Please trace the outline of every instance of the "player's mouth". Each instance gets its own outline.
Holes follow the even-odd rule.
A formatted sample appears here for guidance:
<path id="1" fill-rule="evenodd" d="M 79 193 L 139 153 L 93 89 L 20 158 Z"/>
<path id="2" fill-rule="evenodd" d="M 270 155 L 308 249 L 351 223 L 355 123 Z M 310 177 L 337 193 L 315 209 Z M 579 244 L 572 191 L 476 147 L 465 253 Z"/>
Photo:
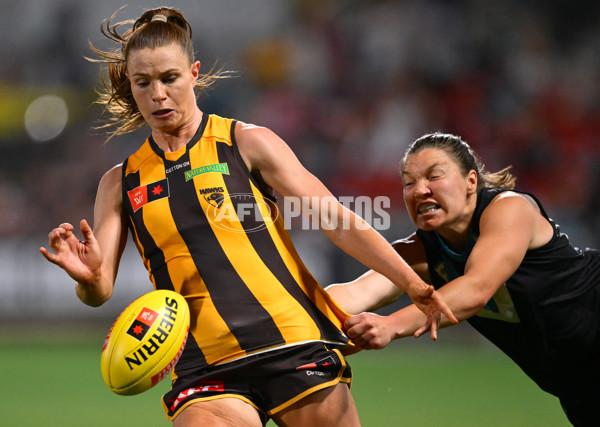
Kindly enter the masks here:
<path id="1" fill-rule="evenodd" d="M 424 215 L 435 212 L 436 211 L 442 207 L 438 204 L 434 203 L 424 203 L 420 205 L 419 205 L 417 209 L 418 214 L 420 215 Z"/>
<path id="2" fill-rule="evenodd" d="M 153 117 L 159 118 L 163 118 L 168 117 L 175 111 L 171 109 L 160 109 L 162 110 L 158 110 L 152 113 Z"/>

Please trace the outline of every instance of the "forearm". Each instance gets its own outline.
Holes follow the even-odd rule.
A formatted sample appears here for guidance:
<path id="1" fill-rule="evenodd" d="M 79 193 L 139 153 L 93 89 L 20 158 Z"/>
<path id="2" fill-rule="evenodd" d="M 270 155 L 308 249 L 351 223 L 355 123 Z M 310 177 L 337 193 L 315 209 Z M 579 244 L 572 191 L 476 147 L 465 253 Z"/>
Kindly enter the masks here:
<path id="1" fill-rule="evenodd" d="M 467 276 L 462 276 L 440 288 L 439 292 L 451 309 L 453 313 L 459 321 L 466 320 L 479 312 L 487 303 L 492 297 L 499 287 L 492 284 L 487 284 L 488 281 L 484 279 L 478 279 Z"/>
<path id="2" fill-rule="evenodd" d="M 329 286 L 325 289 L 333 298 L 340 307 L 346 312 L 352 315 L 367 311 L 374 311 L 381 307 L 391 303 L 392 301 L 377 301 L 374 295 L 366 291 L 364 292 L 360 289 L 356 287 L 351 283 L 347 283 L 343 284 L 334 284 Z"/>
<path id="3" fill-rule="evenodd" d="M 354 314 L 370 311 L 374 311 L 393 302 L 405 293 L 386 278 L 377 272 L 370 270 L 353 281 L 347 283 L 333 284 L 324 288 L 347 313 Z"/>
<path id="4" fill-rule="evenodd" d="M 475 286 L 470 286 L 467 279 L 459 278 L 439 289 L 439 293 L 447 303 L 452 312 L 459 321 L 466 320 L 478 313 L 485 305 L 488 300 L 487 294 L 483 294 L 474 290 Z M 388 318 L 393 335 L 392 339 L 396 339 L 411 336 L 422 326 L 426 316 L 413 304 L 389 315 Z M 455 324 L 442 314 L 439 327 L 444 328 Z"/>
<path id="5" fill-rule="evenodd" d="M 412 304 L 387 316 L 389 327 L 392 332 L 392 340 L 408 337 L 414 337 L 415 332 L 421 328 L 426 320 L 426 316 L 413 304 Z M 442 315 L 439 327 L 444 328 L 455 324 Z"/>
<path id="6" fill-rule="evenodd" d="M 397 253 L 391 245 L 383 236 L 371 227 L 362 218 L 351 212 L 345 211 L 346 219 L 340 219 L 338 227 L 331 229 L 323 228 L 323 232 L 339 247 L 367 267 L 385 276 L 399 288 L 410 293 L 410 289 L 427 288 L 428 286 Z"/>

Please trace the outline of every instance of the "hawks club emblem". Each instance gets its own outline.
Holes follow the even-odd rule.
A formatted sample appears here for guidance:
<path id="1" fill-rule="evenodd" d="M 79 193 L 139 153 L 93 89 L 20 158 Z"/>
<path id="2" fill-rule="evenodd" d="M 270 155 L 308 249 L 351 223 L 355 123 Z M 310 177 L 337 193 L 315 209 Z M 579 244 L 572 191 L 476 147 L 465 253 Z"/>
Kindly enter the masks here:
<path id="1" fill-rule="evenodd" d="M 141 186 L 127 192 L 133 211 L 135 212 L 145 205 L 152 202 L 169 196 L 169 192 L 168 179 L 164 179 L 147 185 Z"/>

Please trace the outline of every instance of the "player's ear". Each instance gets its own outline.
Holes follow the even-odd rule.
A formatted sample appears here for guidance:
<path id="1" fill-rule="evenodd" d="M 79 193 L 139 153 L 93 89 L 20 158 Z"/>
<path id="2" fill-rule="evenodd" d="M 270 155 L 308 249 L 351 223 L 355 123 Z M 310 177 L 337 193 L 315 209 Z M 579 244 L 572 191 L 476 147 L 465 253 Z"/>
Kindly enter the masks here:
<path id="1" fill-rule="evenodd" d="M 466 177 L 467 189 L 468 194 L 473 194 L 477 192 L 478 179 L 477 172 L 474 170 L 470 170 Z"/>
<path id="2" fill-rule="evenodd" d="M 191 70 L 190 68 L 194 81 L 196 81 L 197 80 L 199 76 L 199 72 L 200 66 L 201 65 L 200 61 L 195 61 L 191 66 Z"/>

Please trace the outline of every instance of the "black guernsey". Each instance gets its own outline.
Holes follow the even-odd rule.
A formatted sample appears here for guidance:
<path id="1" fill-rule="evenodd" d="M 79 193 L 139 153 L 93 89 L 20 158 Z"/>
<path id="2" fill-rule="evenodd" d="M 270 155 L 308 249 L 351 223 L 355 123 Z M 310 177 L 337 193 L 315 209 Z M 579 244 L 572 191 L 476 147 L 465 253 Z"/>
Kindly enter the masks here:
<path id="1" fill-rule="evenodd" d="M 576 384 L 589 383 L 590 374 L 597 377 L 597 368 L 592 368 L 592 359 L 598 355 L 598 330 L 600 282 L 600 253 L 593 249 L 581 250 L 571 245 L 567 236 L 560 232 L 559 226 L 548 216 L 539 201 L 531 195 L 538 205 L 541 213 L 553 225 L 554 233 L 552 239 L 544 246 L 527 252 L 521 264 L 517 270 L 478 314 L 468 319 L 469 323 L 516 362 L 541 388 L 560 397 Z M 436 289 L 464 274 L 466 261 L 479 235 L 480 217 L 494 197 L 507 189 L 484 189 L 478 193 L 476 209 L 470 227 L 470 244 L 464 253 L 458 254 L 451 251 L 435 231 L 417 230 L 417 236 L 424 245 L 432 283 Z"/>

